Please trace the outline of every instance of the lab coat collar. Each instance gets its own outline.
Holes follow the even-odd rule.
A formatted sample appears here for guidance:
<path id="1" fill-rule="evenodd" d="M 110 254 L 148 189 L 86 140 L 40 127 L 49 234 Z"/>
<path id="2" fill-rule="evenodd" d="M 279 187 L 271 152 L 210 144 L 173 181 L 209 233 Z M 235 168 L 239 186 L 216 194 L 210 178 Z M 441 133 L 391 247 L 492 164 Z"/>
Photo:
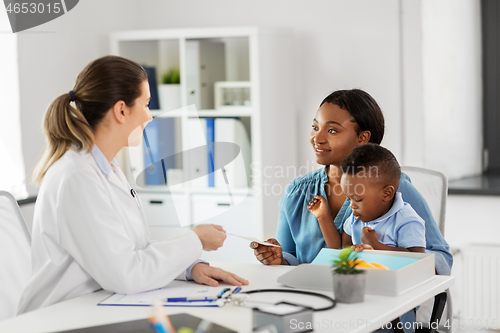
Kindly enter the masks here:
<path id="1" fill-rule="evenodd" d="M 121 177 L 121 173 L 120 175 L 119 172 L 118 164 L 115 158 L 112 160 L 112 164 L 110 164 L 102 152 L 98 147 L 95 143 L 93 148 L 92 155 L 98 167 L 108 180 L 111 184 L 119 188 L 123 191 L 128 193 L 129 191 L 125 177 Z M 113 170 L 115 172 L 110 172 Z"/>
<path id="2" fill-rule="evenodd" d="M 403 201 L 401 192 L 397 192 L 395 198 L 395 200 L 392 206 L 388 212 L 382 216 L 370 222 L 373 223 L 377 223 L 385 220 L 391 216 L 393 215 L 404 207 L 404 201 Z"/>
<path id="3" fill-rule="evenodd" d="M 107 177 L 113 168 L 111 166 L 102 152 L 95 143 L 92 151 L 92 155 L 94 158 L 99 168 L 106 176 Z M 115 158 L 111 161 L 113 165 L 118 166 L 118 164 Z"/>

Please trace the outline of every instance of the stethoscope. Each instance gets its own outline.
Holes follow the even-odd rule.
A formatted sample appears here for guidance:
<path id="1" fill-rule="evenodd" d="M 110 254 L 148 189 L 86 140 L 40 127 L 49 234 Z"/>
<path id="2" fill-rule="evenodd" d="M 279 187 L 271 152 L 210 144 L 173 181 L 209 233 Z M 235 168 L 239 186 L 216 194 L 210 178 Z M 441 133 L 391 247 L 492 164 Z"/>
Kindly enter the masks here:
<path id="1" fill-rule="evenodd" d="M 318 293 L 300 290 L 288 289 L 260 289 L 256 290 L 253 290 L 242 292 L 238 294 L 234 294 L 226 299 L 226 303 L 231 303 L 237 306 L 251 308 L 255 307 L 247 303 L 253 303 L 270 304 L 270 303 L 259 301 L 254 301 L 250 300 L 250 294 L 265 293 L 291 293 L 312 296 L 324 299 L 330 302 L 330 304 L 324 307 L 320 308 L 311 308 L 315 312 L 328 310 L 334 308 L 336 305 L 336 300 L 326 295 Z M 306 308 L 310 308 L 309 306 L 293 303 L 286 302 L 288 304 L 298 306 Z"/>
<path id="2" fill-rule="evenodd" d="M 142 205 L 141 207 L 140 199 L 138 197 L 137 192 L 133 189 L 131 189 L 130 192 L 132 196 L 135 200 L 139 209 L 141 209 Z"/>

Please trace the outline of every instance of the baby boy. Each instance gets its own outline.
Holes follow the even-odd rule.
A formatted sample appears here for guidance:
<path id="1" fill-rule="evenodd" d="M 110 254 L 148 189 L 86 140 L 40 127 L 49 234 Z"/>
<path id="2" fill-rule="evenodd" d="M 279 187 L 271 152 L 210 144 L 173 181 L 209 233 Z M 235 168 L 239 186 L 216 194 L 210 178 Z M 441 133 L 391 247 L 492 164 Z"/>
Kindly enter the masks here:
<path id="1" fill-rule="evenodd" d="M 338 237 L 342 247 L 354 246 L 357 251 L 368 249 L 396 251 L 425 252 L 425 223 L 409 204 L 404 201 L 400 192 L 397 192 L 401 172 L 399 164 L 392 153 L 379 145 L 368 143 L 355 148 L 350 155 L 343 160 L 342 167 L 341 187 L 344 193 L 350 201 L 351 215 L 344 223 L 342 236 L 338 233 L 328 237 Z M 317 218 L 326 216 L 327 211 L 331 220 L 327 200 L 319 195 L 311 200 L 308 208 Z"/>

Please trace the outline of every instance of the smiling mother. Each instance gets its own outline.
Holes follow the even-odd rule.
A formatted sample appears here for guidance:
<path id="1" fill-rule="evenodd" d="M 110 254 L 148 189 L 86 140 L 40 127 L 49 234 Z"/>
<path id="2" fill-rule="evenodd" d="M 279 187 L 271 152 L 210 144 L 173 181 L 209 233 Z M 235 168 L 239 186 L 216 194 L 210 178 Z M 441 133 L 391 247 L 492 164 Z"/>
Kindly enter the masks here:
<path id="1" fill-rule="evenodd" d="M 342 173 L 340 168 L 342 160 L 357 146 L 368 142 L 380 144 L 384 134 L 384 116 L 376 101 L 367 93 L 358 89 L 335 91 L 323 100 L 313 120 L 310 141 L 316 157 L 316 162 L 324 167 L 296 178 L 290 182 L 279 204 L 279 217 L 276 238 L 267 241 L 280 246 L 282 248 L 264 246 L 256 243 L 251 244 L 257 259 L 264 264 L 271 265 L 309 263 L 314 259 L 321 249 L 327 247 L 326 237 L 335 227 L 342 235 L 343 223 L 351 213 L 350 202 L 343 193 L 340 184 L 340 180 Z M 442 236 L 425 200 L 412 184 L 408 176 L 402 173 L 398 191 L 402 193 L 404 201 L 409 203 L 425 221 L 426 239 L 426 252 L 436 253 L 436 269 L 439 274 L 449 274 L 453 261 L 449 246 Z M 317 219 L 307 210 L 307 205 L 318 194 L 327 199 L 331 214 L 334 219 L 334 223 L 320 225 Z"/>

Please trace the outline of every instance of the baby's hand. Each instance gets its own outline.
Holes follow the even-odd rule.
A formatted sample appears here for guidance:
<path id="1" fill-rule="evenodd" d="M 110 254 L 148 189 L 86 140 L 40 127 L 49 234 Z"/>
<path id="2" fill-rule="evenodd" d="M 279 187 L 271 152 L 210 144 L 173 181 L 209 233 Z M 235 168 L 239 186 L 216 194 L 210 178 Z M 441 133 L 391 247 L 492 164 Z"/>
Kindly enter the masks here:
<path id="1" fill-rule="evenodd" d="M 322 196 L 317 195 L 317 196 L 312 199 L 309 203 L 307 207 L 308 210 L 318 219 L 328 216 L 329 212 L 328 204 L 325 198 Z"/>
<path id="2" fill-rule="evenodd" d="M 357 245 L 353 245 L 350 247 L 356 251 L 356 252 L 360 252 L 366 249 L 367 250 L 371 250 L 375 249 L 370 245 L 366 244 L 355 244 Z"/>
<path id="3" fill-rule="evenodd" d="M 378 242 L 378 236 L 375 231 L 375 230 L 369 227 L 363 227 L 362 231 L 361 240 L 363 244 L 373 245 L 374 244 L 377 242 Z"/>

